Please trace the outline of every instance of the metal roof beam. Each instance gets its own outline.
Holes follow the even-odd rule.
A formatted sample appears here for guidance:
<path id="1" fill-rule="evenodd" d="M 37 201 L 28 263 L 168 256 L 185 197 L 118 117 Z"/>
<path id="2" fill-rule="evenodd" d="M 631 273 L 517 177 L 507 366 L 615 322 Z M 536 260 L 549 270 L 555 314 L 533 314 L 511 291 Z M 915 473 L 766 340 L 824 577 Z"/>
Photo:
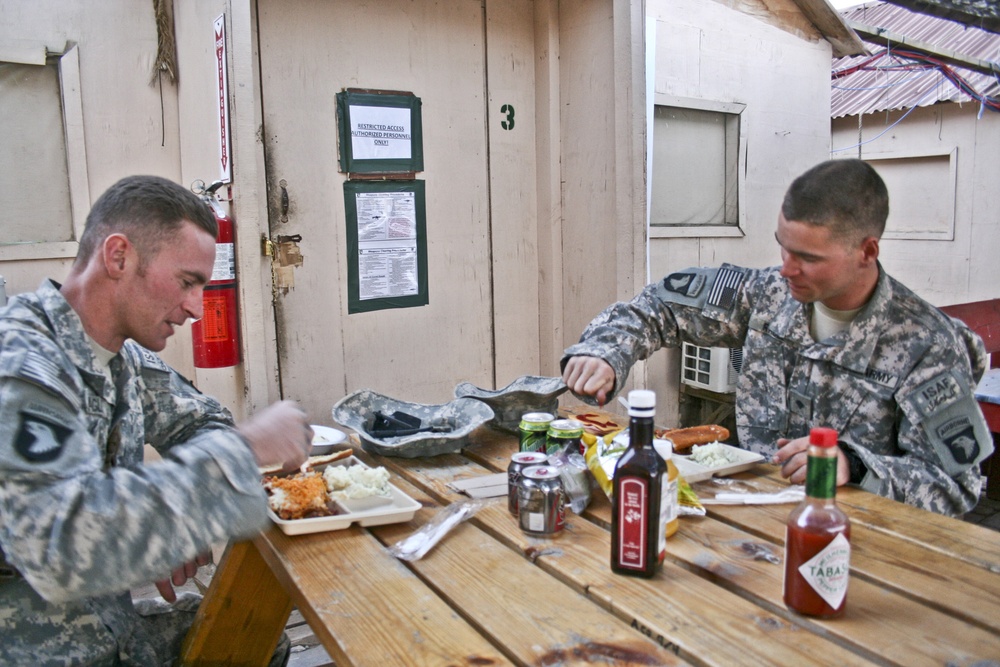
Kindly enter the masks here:
<path id="1" fill-rule="evenodd" d="M 921 52 L 960 67 L 988 74 L 1000 74 L 1000 63 L 971 58 L 947 49 L 940 48 L 928 43 L 911 39 L 903 35 L 896 34 L 883 28 L 868 25 L 849 20 L 845 22 L 863 39 L 880 44 L 887 44 L 898 47 L 902 47 Z"/>

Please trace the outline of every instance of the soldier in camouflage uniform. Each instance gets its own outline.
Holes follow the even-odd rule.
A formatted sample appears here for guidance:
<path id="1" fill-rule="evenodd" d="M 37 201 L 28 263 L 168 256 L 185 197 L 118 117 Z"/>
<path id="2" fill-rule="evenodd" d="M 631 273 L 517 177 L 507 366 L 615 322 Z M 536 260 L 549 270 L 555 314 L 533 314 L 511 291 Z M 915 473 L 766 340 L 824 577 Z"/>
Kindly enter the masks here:
<path id="1" fill-rule="evenodd" d="M 252 535 L 266 524 L 266 501 L 257 466 L 283 462 L 289 469 L 306 459 L 312 435 L 305 414 L 289 401 L 273 405 L 237 427 L 225 407 L 197 390 L 156 356 L 177 325 L 202 315 L 202 289 L 213 273 L 216 224 L 208 208 L 186 189 L 157 177 L 130 177 L 114 185 L 98 201 L 89 215 L 78 255 L 63 286 L 46 280 L 36 292 L 17 296 L 0 313 L 0 664 L 170 665 L 176 659 L 201 597 L 189 593 L 177 599 L 171 584 L 180 586 L 204 563 L 213 545 Z M 153 581 L 165 599 L 133 605 L 129 589 Z M 143 464 L 144 442 L 161 453 L 162 462 Z M 287 661 L 287 639 L 276 655 L 278 663 Z"/>
<path id="2" fill-rule="evenodd" d="M 859 160 L 837 160 L 820 164 L 796 179 L 785 196 L 776 234 L 784 262 L 778 268 L 750 269 L 729 265 L 711 269 L 693 268 L 675 273 L 646 288 L 630 302 L 613 304 L 590 323 L 578 343 L 565 350 L 563 379 L 573 392 L 588 402 L 603 401 L 620 389 L 632 365 L 662 347 L 678 347 L 684 340 L 702 346 L 743 347 L 743 363 L 735 391 L 739 445 L 772 458 L 793 483 L 804 482 L 808 431 L 818 425 L 839 431 L 838 484 L 855 483 L 870 491 L 938 513 L 960 516 L 977 504 L 981 486 L 978 464 L 993 451 L 992 439 L 973 393 L 986 365 L 983 341 L 962 323 L 947 316 L 885 273 L 878 261 L 878 245 L 888 213 L 888 194 L 882 181 L 871 167 Z"/>

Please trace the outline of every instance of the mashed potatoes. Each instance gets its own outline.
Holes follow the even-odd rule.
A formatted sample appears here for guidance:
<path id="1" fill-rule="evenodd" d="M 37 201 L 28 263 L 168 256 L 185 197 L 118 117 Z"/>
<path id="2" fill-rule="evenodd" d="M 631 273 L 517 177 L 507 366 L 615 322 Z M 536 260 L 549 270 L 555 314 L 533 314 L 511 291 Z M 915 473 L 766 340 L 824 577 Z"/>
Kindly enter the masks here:
<path id="1" fill-rule="evenodd" d="M 363 465 L 356 464 L 349 466 L 329 466 L 324 470 L 323 475 L 330 497 L 337 500 L 359 499 L 374 496 L 391 496 L 391 488 L 389 484 L 390 473 L 383 467 L 369 468 Z"/>

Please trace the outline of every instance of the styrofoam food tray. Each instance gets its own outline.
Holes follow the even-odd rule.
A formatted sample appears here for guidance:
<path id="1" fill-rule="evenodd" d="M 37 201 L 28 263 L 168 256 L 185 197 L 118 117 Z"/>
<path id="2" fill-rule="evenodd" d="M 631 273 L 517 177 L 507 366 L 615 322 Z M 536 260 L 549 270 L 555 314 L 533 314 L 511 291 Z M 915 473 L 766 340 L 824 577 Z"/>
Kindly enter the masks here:
<path id="1" fill-rule="evenodd" d="M 347 436 L 344 432 L 334 428 L 315 424 L 311 426 L 314 434 L 313 435 L 311 455 L 320 455 L 332 453 L 336 449 L 343 449 L 335 446 L 345 443 Z"/>
<path id="2" fill-rule="evenodd" d="M 672 459 L 679 472 L 687 482 L 692 483 L 715 477 L 727 476 L 750 469 L 765 458 L 761 454 L 720 443 L 723 448 L 736 457 L 736 462 L 722 466 L 714 467 L 708 467 L 697 463 L 690 459 L 688 455 L 673 454 Z"/>
<path id="3" fill-rule="evenodd" d="M 340 501 L 334 501 L 342 513 L 331 516 L 289 520 L 281 519 L 268 507 L 268 515 L 281 531 L 289 535 L 295 535 L 344 529 L 355 523 L 361 526 L 374 526 L 409 521 L 421 507 L 420 503 L 390 484 L 391 493 L 390 497 L 373 497 Z M 366 465 L 353 455 L 330 464 L 335 466 Z M 327 466 L 316 466 L 316 470 L 321 472 Z"/>

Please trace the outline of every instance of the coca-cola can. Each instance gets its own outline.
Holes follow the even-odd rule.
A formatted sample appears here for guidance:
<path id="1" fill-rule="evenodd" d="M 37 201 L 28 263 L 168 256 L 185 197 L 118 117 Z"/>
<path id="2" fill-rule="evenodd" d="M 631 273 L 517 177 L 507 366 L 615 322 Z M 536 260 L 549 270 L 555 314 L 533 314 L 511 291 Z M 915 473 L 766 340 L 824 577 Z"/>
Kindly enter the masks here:
<path id="1" fill-rule="evenodd" d="M 544 536 L 554 535 L 562 530 L 565 524 L 565 507 L 563 490 L 558 467 L 543 465 L 527 467 L 523 471 L 518 486 L 518 508 L 519 524 L 522 531 L 531 535 Z"/>
<path id="2" fill-rule="evenodd" d="M 508 509 L 512 515 L 518 516 L 518 485 L 523 471 L 526 467 L 541 465 L 547 461 L 548 457 L 544 452 L 532 451 L 517 452 L 513 454 L 507 470 L 508 480 Z"/>

